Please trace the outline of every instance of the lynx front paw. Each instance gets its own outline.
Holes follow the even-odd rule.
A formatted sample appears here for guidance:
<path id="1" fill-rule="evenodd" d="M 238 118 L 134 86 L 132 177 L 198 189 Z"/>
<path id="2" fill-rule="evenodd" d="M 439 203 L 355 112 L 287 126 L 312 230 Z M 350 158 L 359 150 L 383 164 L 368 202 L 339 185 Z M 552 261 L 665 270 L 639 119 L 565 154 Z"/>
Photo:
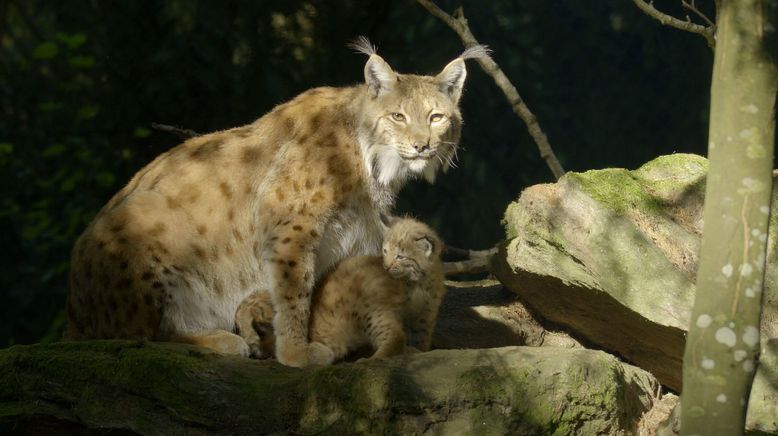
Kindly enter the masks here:
<path id="1" fill-rule="evenodd" d="M 330 348 L 323 344 L 317 342 L 313 342 L 308 345 L 308 357 L 309 361 L 308 364 L 313 365 L 331 365 L 334 360 L 334 352 Z"/>
<path id="2" fill-rule="evenodd" d="M 212 335 L 213 336 L 207 338 L 211 345 L 205 345 L 223 354 L 237 355 L 244 357 L 249 357 L 250 353 L 250 348 L 246 341 L 241 337 L 237 335 L 225 332 Z"/>
<path id="3" fill-rule="evenodd" d="M 249 346 L 243 338 L 235 334 L 222 330 L 209 330 L 209 331 L 175 334 L 167 338 L 169 341 L 195 345 L 208 348 L 219 353 L 226 354 L 237 355 L 245 357 L 249 357 Z"/>
<path id="4" fill-rule="evenodd" d="M 319 365 L 328 365 L 332 363 L 334 359 L 334 355 L 333 351 L 321 343 L 314 342 L 307 344 L 276 344 L 276 356 L 279 362 L 285 365 L 299 368 L 314 364 Z"/>

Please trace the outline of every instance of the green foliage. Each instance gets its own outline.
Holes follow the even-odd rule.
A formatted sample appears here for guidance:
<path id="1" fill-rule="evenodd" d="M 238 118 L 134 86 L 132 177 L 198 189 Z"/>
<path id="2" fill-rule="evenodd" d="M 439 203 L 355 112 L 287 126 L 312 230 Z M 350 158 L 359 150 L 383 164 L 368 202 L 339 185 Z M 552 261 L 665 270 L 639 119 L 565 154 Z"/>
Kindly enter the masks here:
<path id="1" fill-rule="evenodd" d="M 0 227 L 0 298 L 0 346 L 56 337 L 66 292 L 69 252 L 76 237 L 105 202 L 143 165 L 178 142 L 176 137 L 150 129 L 153 121 L 205 132 L 245 124 L 307 88 L 320 85 L 343 86 L 361 81 L 364 58 L 345 48 L 345 43 L 361 33 L 370 37 L 393 67 L 402 72 L 435 73 L 463 49 L 455 34 L 413 2 L 361 1 L 316 2 L 292 0 L 204 2 L 195 0 L 96 2 L 77 0 L 66 2 L 0 2 Z M 711 55 L 699 38 L 660 28 L 629 4 L 615 0 L 594 3 L 571 0 L 464 2 L 464 8 L 475 36 L 495 50 L 495 57 L 535 112 L 566 170 L 582 170 L 612 166 L 635 167 L 657 155 L 676 151 L 703 152 Z M 491 246 L 501 238 L 500 219 L 507 204 L 527 185 L 552 179 L 522 124 L 491 80 L 472 62 L 462 106 L 466 123 L 458 168 L 441 177 L 435 186 L 415 182 L 400 195 L 398 211 L 412 213 L 438 228 L 448 244 L 477 248 Z M 443 0 L 439 5 L 451 12 L 457 4 Z"/>

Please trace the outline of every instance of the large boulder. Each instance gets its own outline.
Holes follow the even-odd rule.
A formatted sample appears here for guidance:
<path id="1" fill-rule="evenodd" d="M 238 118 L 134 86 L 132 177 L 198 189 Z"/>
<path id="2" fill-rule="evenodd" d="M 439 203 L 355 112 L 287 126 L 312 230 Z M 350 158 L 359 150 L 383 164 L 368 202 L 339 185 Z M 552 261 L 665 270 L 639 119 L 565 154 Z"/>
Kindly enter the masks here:
<path id="1" fill-rule="evenodd" d="M 612 352 L 649 371 L 668 387 L 680 392 L 685 337 L 695 296 L 695 277 L 703 222 L 702 215 L 707 159 L 696 155 L 676 154 L 657 158 L 636 170 L 610 169 L 567 174 L 554 184 L 537 185 L 526 189 L 506 210 L 505 223 L 508 240 L 493 261 L 492 270 L 507 287 L 518 294 L 531 311 L 555 325 L 561 325 L 574 336 Z M 778 190 L 774 190 L 762 325 L 763 355 L 768 338 L 778 338 L 778 256 L 777 250 L 778 216 L 775 206 Z"/>
<path id="2" fill-rule="evenodd" d="M 477 350 L 440 350 L 388 359 L 299 370 L 264 361 L 206 353 L 203 349 L 184 345 L 126 341 L 91 341 L 15 347 L 0 351 L 0 433 L 14 432 L 27 434 L 108 432 L 154 434 L 314 434 L 591 434 L 610 435 L 633 434 L 640 416 L 651 408 L 658 383 L 649 373 L 601 351 L 547 347 L 511 347 Z"/>

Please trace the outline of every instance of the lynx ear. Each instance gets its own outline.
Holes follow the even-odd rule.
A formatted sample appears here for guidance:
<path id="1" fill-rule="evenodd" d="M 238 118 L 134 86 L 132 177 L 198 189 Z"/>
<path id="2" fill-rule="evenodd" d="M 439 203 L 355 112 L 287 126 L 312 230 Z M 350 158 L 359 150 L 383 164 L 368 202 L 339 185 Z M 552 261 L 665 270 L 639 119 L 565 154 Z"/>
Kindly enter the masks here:
<path id="1" fill-rule="evenodd" d="M 425 236 L 416 240 L 417 246 L 424 252 L 426 257 L 429 258 L 432 254 L 434 249 L 434 245 L 433 240 Z"/>
<path id="2" fill-rule="evenodd" d="M 435 78 L 441 91 L 450 97 L 452 101 L 457 104 L 461 96 L 466 75 L 466 68 L 464 59 L 461 57 L 450 62 Z"/>
<path id="3" fill-rule="evenodd" d="M 364 68 L 365 80 L 371 95 L 376 97 L 392 90 L 397 80 L 397 75 L 385 61 L 381 57 L 376 54 L 371 54 Z"/>

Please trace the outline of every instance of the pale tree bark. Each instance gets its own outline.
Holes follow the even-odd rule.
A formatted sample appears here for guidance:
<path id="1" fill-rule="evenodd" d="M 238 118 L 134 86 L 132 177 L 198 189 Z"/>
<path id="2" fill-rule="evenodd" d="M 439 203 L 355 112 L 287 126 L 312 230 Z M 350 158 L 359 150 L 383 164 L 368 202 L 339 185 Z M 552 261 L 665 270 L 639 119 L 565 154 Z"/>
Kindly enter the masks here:
<path id="1" fill-rule="evenodd" d="M 767 11 L 778 0 L 723 0 L 718 13 L 715 55 L 712 81 L 709 138 L 709 175 L 707 180 L 704 215 L 704 228 L 697 281 L 697 293 L 685 349 L 680 423 L 682 435 L 734 435 L 743 433 L 748 400 L 758 355 L 760 317 L 771 192 L 775 123 L 775 102 L 778 85 L 778 70 L 765 47 L 765 37 L 778 23 Z"/>

